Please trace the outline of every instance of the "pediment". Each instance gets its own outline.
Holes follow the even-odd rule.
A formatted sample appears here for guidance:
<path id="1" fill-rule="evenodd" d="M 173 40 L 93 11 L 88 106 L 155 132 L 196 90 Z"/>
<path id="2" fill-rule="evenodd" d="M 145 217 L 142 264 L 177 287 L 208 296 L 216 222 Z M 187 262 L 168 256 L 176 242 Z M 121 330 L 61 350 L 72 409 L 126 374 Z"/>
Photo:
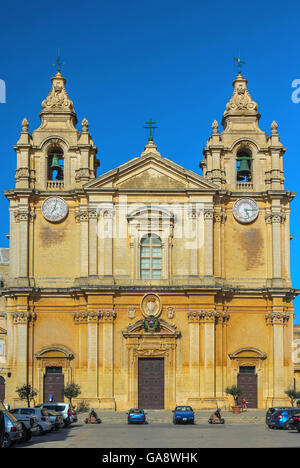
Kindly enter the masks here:
<path id="1" fill-rule="evenodd" d="M 230 359 L 245 358 L 255 358 L 266 359 L 267 355 L 259 349 L 250 347 L 245 347 L 247 348 L 240 348 L 229 355 Z"/>
<path id="2" fill-rule="evenodd" d="M 180 331 L 177 330 L 175 326 L 170 324 L 161 318 L 159 321 L 159 329 L 155 331 L 145 331 L 144 325 L 144 321 L 145 320 L 141 319 L 133 324 L 128 326 L 128 328 L 124 331 L 122 333 L 125 338 L 129 338 L 145 336 L 153 336 L 162 337 L 162 336 L 175 338 L 179 338 L 181 335 Z"/>
<path id="3" fill-rule="evenodd" d="M 150 153 L 143 157 L 136 158 L 121 166 L 98 177 L 84 186 L 85 190 L 105 189 L 106 188 L 137 190 L 141 189 L 162 190 L 184 190 L 189 189 L 214 190 L 218 189 L 215 185 L 201 176 L 180 166 L 169 160 Z"/>

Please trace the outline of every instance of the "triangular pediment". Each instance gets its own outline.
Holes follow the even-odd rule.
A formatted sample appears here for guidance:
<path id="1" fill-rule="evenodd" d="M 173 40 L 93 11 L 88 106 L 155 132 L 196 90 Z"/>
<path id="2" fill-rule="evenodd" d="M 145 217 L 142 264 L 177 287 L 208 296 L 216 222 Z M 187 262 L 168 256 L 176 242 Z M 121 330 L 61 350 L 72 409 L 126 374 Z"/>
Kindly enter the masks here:
<path id="1" fill-rule="evenodd" d="M 214 190 L 218 189 L 214 184 L 197 174 L 184 168 L 169 160 L 156 155 L 155 153 L 148 153 L 147 155 L 134 159 L 122 165 L 117 168 L 102 175 L 85 185 L 86 190 L 92 189 L 92 190 L 105 188 L 124 189 L 137 189 L 180 190 L 193 189 Z"/>

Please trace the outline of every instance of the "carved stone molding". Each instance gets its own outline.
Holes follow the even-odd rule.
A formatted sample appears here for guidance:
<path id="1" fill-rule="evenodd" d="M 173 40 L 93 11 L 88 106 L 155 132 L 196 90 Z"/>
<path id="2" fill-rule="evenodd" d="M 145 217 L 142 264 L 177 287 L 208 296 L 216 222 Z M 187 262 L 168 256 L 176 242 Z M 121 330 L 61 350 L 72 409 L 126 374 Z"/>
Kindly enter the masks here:
<path id="1" fill-rule="evenodd" d="M 267 313 L 266 313 L 265 317 L 267 326 L 268 325 L 286 325 L 289 320 L 290 317 L 289 314 L 284 311 L 273 311 L 275 312 Z"/>
<path id="2" fill-rule="evenodd" d="M 36 319 L 36 315 L 34 312 L 32 313 L 28 311 L 21 311 L 17 312 L 14 312 L 11 314 L 14 326 L 15 325 L 22 324 L 26 324 Z"/>
<path id="3" fill-rule="evenodd" d="M 168 319 L 173 319 L 175 315 L 175 308 L 170 306 L 171 307 L 167 307 L 167 315 Z"/>
<path id="4" fill-rule="evenodd" d="M 88 210 L 76 210 L 74 214 L 76 222 L 79 223 L 84 222 L 88 222 L 89 216 Z"/>
<path id="5" fill-rule="evenodd" d="M 134 319 L 136 316 L 136 308 L 133 306 L 129 306 L 128 309 L 128 316 L 130 319 Z"/>
<path id="6" fill-rule="evenodd" d="M 97 310 L 99 311 L 94 311 L 74 312 L 73 317 L 75 324 L 92 323 L 100 323 L 112 322 L 116 319 L 116 315 L 115 311 L 107 310 Z"/>
<path id="7" fill-rule="evenodd" d="M 15 220 L 17 222 L 28 221 L 30 217 L 30 212 L 27 210 L 21 210 L 21 209 L 19 210 L 14 212 Z"/>
<path id="8" fill-rule="evenodd" d="M 266 212 L 265 219 L 266 223 L 269 224 L 279 223 L 279 224 L 286 220 L 285 214 L 282 212 L 278 212 L 274 213 L 270 212 Z"/>
<path id="9" fill-rule="evenodd" d="M 213 209 L 205 209 L 204 212 L 204 220 L 213 220 L 214 214 L 214 213 Z"/>
<path id="10" fill-rule="evenodd" d="M 215 310 L 191 310 L 187 312 L 188 321 L 191 323 L 195 322 L 204 323 L 216 323 L 221 315 Z"/>
<path id="11" fill-rule="evenodd" d="M 215 212 L 213 216 L 214 222 L 215 222 L 219 223 L 224 224 L 227 218 L 227 214 L 223 210 L 219 212 Z"/>

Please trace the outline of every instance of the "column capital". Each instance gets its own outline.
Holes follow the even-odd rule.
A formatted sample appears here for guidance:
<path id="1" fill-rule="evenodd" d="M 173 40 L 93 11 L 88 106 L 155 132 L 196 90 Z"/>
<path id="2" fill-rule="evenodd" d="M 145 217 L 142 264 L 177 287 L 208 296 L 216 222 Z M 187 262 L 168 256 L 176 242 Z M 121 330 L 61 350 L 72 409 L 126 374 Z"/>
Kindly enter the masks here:
<path id="1" fill-rule="evenodd" d="M 36 315 L 34 312 L 32 313 L 28 311 L 16 311 L 11 314 L 13 322 L 14 325 L 23 324 L 27 324 L 30 322 L 35 320 L 36 319 Z"/>
<path id="2" fill-rule="evenodd" d="M 88 222 L 89 216 L 88 210 L 76 210 L 74 214 L 76 222 L 79 223 L 84 222 Z"/>

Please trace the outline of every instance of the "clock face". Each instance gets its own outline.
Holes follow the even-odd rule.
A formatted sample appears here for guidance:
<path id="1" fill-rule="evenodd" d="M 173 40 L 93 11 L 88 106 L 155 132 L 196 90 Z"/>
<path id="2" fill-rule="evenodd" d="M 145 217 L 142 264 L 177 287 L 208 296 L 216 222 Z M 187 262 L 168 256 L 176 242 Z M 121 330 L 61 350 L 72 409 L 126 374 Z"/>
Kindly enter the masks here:
<path id="1" fill-rule="evenodd" d="M 249 223 L 253 221 L 258 217 L 259 211 L 258 207 L 255 201 L 249 198 L 242 198 L 238 200 L 234 203 L 233 210 L 233 214 L 236 220 L 237 219 L 239 222 L 244 223 Z"/>
<path id="2" fill-rule="evenodd" d="M 42 211 L 43 215 L 48 221 L 53 222 L 57 222 L 61 221 L 67 216 L 68 212 L 68 207 L 64 199 L 60 197 L 56 196 L 51 196 L 44 201 L 42 205 Z"/>

